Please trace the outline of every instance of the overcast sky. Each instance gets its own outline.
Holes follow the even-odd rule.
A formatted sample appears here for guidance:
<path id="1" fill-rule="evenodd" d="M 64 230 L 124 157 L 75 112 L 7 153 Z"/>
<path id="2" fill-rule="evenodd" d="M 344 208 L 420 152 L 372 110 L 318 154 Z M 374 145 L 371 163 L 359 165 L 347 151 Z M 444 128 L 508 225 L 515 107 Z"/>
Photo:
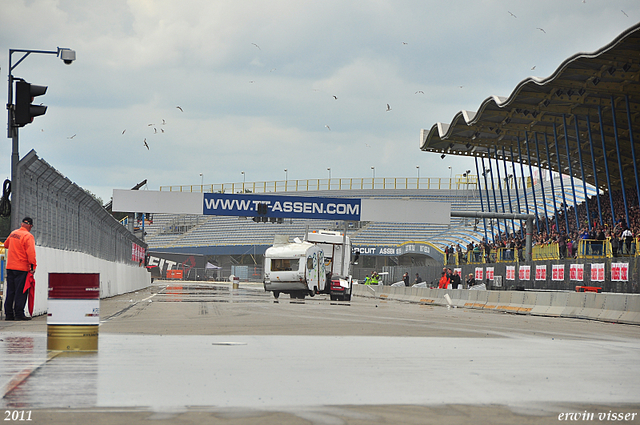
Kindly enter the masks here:
<path id="1" fill-rule="evenodd" d="M 83 0 L 0 0 L 0 66 L 4 84 L 0 84 L 0 96 L 7 100 L 8 49 L 54 50 L 65 46 L 77 51 L 77 61 L 68 67 L 53 55 L 31 54 L 12 73 L 34 84 L 49 86 L 47 94 L 35 100 L 50 107 L 46 114 L 20 130 L 20 156 L 32 150 L 71 180 L 108 202 L 114 188 L 127 189 L 148 178 L 148 189 L 157 190 L 159 186 L 201 184 L 224 183 L 247 181 L 284 180 L 286 168 L 289 180 L 327 178 L 329 167 L 333 178 L 372 178 L 372 166 L 376 177 L 416 177 L 418 165 L 421 177 L 448 177 L 475 166 L 472 160 L 420 152 L 420 130 L 440 121 L 448 123 L 462 109 L 475 111 L 489 95 L 509 96 L 518 83 L 529 76 L 548 77 L 572 54 L 597 51 L 640 20 L 640 3 L 636 0 L 384 0 L 370 1 L 128 0 L 91 1 Z M 11 139 L 0 144 L 0 177 L 10 178 Z"/>

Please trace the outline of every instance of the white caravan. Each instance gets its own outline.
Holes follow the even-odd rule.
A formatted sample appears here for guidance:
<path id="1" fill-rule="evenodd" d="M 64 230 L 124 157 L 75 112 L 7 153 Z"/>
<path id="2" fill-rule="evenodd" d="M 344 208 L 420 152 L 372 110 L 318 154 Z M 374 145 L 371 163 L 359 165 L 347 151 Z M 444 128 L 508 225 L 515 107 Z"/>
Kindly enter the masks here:
<path id="1" fill-rule="evenodd" d="M 304 299 L 307 294 L 313 296 L 319 292 L 324 292 L 326 284 L 326 275 L 323 249 L 314 244 L 304 241 L 297 241 L 293 243 L 284 242 L 277 237 L 274 245 L 266 250 L 264 268 L 264 291 L 272 291 L 275 298 L 279 297 L 280 293 L 287 293 L 293 298 L 300 298 Z"/>
<path id="2" fill-rule="evenodd" d="M 340 299 L 348 301 L 351 297 L 350 255 L 351 249 L 350 241 L 348 237 L 339 232 L 322 230 L 306 234 L 306 241 L 297 240 L 293 243 L 289 243 L 287 236 L 277 236 L 273 246 L 267 249 L 265 253 L 264 272 L 264 285 L 265 291 L 272 291 L 276 299 L 281 293 L 287 293 L 293 298 L 303 298 L 307 295 L 313 296 L 317 293 L 329 293 L 332 300 Z"/>

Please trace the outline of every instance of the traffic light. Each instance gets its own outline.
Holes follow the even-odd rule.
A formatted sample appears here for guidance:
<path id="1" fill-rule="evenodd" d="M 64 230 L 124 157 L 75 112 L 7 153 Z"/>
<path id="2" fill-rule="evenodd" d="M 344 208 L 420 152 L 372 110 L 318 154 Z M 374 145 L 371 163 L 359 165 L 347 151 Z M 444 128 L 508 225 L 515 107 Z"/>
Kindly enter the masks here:
<path id="1" fill-rule="evenodd" d="M 14 122 L 17 127 L 22 127 L 32 122 L 34 117 L 46 114 L 47 107 L 43 105 L 32 105 L 33 99 L 37 96 L 45 94 L 48 86 L 40 86 L 31 84 L 23 81 L 16 81 L 15 113 L 14 116 Z"/>
<path id="2" fill-rule="evenodd" d="M 268 205 L 265 203 L 259 203 L 257 206 L 257 211 L 259 215 L 266 215 L 268 212 Z"/>
<path id="3" fill-rule="evenodd" d="M 266 222 L 270 219 L 269 218 L 265 216 L 268 214 L 268 204 L 266 203 L 258 203 L 256 208 L 258 216 L 254 217 L 252 221 L 259 222 Z"/>

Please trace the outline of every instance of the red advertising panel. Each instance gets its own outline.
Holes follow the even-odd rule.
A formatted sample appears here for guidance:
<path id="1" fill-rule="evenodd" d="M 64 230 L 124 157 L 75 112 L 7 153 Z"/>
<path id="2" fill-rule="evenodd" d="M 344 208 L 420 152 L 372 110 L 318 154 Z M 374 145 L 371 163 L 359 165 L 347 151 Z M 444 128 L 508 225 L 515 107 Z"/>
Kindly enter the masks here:
<path id="1" fill-rule="evenodd" d="M 627 281 L 629 280 L 628 275 L 629 267 L 629 263 L 621 263 L 620 274 L 620 280 L 623 281 Z"/>
<path id="2" fill-rule="evenodd" d="M 519 280 L 530 280 L 531 278 L 531 270 L 529 265 L 523 265 L 519 267 Z"/>
<path id="3" fill-rule="evenodd" d="M 132 261 L 137 263 L 141 261 L 144 261 L 146 255 L 145 248 L 137 244 L 132 242 Z"/>
<path id="4" fill-rule="evenodd" d="M 486 270 L 486 278 L 491 281 L 494 280 L 494 268 L 492 267 L 487 267 Z"/>
<path id="5" fill-rule="evenodd" d="M 611 263 L 611 281 L 628 281 L 629 263 Z"/>
<path id="6" fill-rule="evenodd" d="M 483 279 L 483 268 L 475 268 L 475 280 L 478 281 L 482 281 Z"/>
<path id="7" fill-rule="evenodd" d="M 603 263 L 593 263 L 595 264 L 591 264 L 591 281 L 593 282 L 597 282 L 604 281 L 604 268 L 605 264 Z"/>
<path id="8" fill-rule="evenodd" d="M 536 265 L 536 271 L 535 280 L 546 280 L 546 278 L 547 270 L 546 265 Z"/>
<path id="9" fill-rule="evenodd" d="M 584 279 L 584 264 L 571 264 L 570 267 L 570 279 L 574 281 L 583 281 Z"/>
<path id="10" fill-rule="evenodd" d="M 564 281 L 564 273 L 565 269 L 563 264 L 559 264 L 555 265 L 552 265 L 552 280 L 555 281 Z"/>
<path id="11" fill-rule="evenodd" d="M 99 299 L 100 291 L 100 277 L 99 273 L 49 273 L 49 278 L 48 299 Z"/>
<path id="12" fill-rule="evenodd" d="M 514 281 L 515 279 L 515 266 L 506 266 L 506 280 L 509 280 Z"/>
<path id="13" fill-rule="evenodd" d="M 614 281 L 620 281 L 620 263 L 612 263 L 611 266 L 611 280 Z"/>

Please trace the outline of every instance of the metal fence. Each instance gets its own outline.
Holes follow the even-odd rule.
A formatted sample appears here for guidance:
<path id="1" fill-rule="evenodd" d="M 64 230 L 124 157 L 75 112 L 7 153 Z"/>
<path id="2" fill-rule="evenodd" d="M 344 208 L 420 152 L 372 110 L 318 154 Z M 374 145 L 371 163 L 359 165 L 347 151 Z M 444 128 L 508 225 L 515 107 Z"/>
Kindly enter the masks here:
<path id="1" fill-rule="evenodd" d="M 94 197 L 64 176 L 42 159 L 32 149 L 18 164 L 19 185 L 13 190 L 18 190 L 17 202 L 12 202 L 12 214 L 16 214 L 19 220 L 26 215 L 34 218 L 34 226 L 32 230 L 37 245 L 61 250 L 82 252 L 107 261 L 124 262 L 138 262 L 143 257 L 147 245 L 132 234 L 113 217 Z"/>
<path id="2" fill-rule="evenodd" d="M 388 190 L 392 189 L 405 190 L 419 189 L 432 190 L 478 190 L 478 178 L 472 175 L 466 176 L 458 175 L 451 178 L 392 178 L 388 177 L 380 178 L 341 178 L 290 180 L 212 184 L 190 185 L 160 186 L 161 191 L 217 193 L 262 193 L 285 192 L 324 191 L 327 190 L 335 191 L 372 190 Z"/>

